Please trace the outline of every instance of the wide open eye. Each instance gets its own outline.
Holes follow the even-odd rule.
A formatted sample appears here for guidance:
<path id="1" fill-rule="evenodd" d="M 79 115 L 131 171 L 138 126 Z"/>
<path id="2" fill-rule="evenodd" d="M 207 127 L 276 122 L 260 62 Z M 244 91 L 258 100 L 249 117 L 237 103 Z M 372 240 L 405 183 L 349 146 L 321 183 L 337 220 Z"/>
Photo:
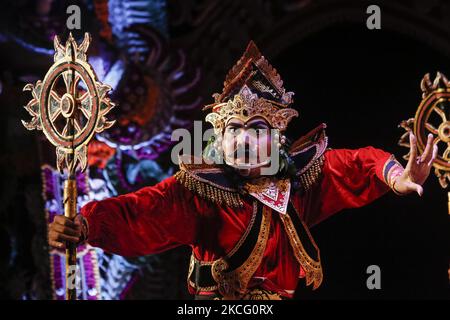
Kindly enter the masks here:
<path id="1" fill-rule="evenodd" d="M 226 132 L 234 135 L 239 135 L 241 131 L 241 128 L 237 126 L 231 125 L 230 125 L 226 127 Z"/>
<path id="2" fill-rule="evenodd" d="M 227 126 L 226 131 L 229 133 L 235 133 L 235 132 L 237 128 L 233 126 Z"/>

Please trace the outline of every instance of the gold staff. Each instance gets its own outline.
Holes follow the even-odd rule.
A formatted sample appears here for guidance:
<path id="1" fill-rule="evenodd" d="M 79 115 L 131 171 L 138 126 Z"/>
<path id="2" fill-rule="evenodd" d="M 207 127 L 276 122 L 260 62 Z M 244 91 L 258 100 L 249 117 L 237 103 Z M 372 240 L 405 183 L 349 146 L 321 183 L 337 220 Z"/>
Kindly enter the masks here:
<path id="1" fill-rule="evenodd" d="M 108 97 L 111 87 L 98 81 L 94 71 L 87 59 L 87 52 L 91 39 L 90 34 L 86 33 L 82 42 L 79 46 L 70 34 L 64 46 L 60 43 L 58 37 L 54 37 L 54 63 L 49 69 L 43 81 L 37 81 L 35 85 L 29 83 L 24 87 L 24 91 L 31 91 L 33 97 L 25 107 L 33 119 L 28 122 L 22 120 L 23 125 L 29 130 L 42 130 L 47 138 L 56 148 L 57 168 L 62 173 L 66 168 L 67 178 L 64 185 L 64 212 L 66 217 L 73 220 L 77 213 L 77 192 L 76 171 L 78 167 L 83 172 L 87 166 L 87 145 L 95 133 L 99 133 L 113 125 L 115 121 L 107 121 L 106 114 L 115 106 Z M 66 300 L 76 300 L 76 246 L 68 243 L 66 250 Z"/>

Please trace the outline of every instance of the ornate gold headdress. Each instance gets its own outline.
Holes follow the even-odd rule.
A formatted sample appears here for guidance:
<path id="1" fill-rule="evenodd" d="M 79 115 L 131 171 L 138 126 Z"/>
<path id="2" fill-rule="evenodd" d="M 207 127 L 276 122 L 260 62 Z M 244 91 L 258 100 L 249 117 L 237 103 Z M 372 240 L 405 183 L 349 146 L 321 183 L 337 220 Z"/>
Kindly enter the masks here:
<path id="1" fill-rule="evenodd" d="M 223 90 L 221 94 L 217 93 L 212 96 L 216 99 L 214 103 L 205 107 L 204 110 L 213 110 L 204 119 L 212 124 L 217 135 L 222 132 L 228 119 L 235 117 L 245 121 L 256 116 L 262 116 L 273 128 L 278 129 L 282 132 L 286 130 L 288 124 L 293 117 L 298 115 L 297 111 L 288 107 L 293 101 L 292 97 L 294 92 L 286 92 L 283 86 L 283 82 L 277 72 L 261 54 L 253 41 L 251 41 L 243 55 L 235 65 L 229 72 L 225 80 Z"/>

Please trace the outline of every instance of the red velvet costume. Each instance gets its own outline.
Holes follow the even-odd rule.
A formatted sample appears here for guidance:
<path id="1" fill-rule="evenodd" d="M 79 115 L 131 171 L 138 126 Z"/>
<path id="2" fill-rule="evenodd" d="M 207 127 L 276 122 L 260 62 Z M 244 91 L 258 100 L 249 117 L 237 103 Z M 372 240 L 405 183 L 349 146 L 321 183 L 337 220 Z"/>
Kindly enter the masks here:
<path id="1" fill-rule="evenodd" d="M 223 179 L 228 173 L 215 166 L 195 165 L 182 165 L 179 173 L 153 186 L 144 188 L 136 192 L 97 202 L 91 202 L 82 208 L 81 213 L 86 219 L 89 227 L 88 242 L 107 251 L 124 256 L 137 256 L 158 253 L 182 245 L 192 246 L 196 267 L 207 266 L 214 279 L 229 284 L 233 282 L 232 276 L 223 280 L 214 262 L 228 254 L 236 248 L 242 248 L 241 240 L 253 223 L 261 229 L 254 231 L 258 238 L 247 251 L 253 260 L 240 271 L 237 286 L 244 290 L 255 288 L 265 289 L 282 297 L 292 297 L 300 278 L 306 277 L 307 284 L 313 283 L 316 288 L 322 281 L 319 252 L 307 229 L 343 209 L 359 207 L 369 203 L 390 190 L 390 175 L 399 165 L 391 155 L 381 150 L 370 147 L 354 150 L 328 150 L 323 125 L 292 145 L 289 152 L 298 170 L 298 174 L 290 180 L 298 180 L 300 187 L 290 189 L 291 208 L 290 214 L 299 215 L 289 220 L 286 215 L 270 208 L 248 193 L 233 189 L 231 184 Z M 194 277 L 189 280 L 190 291 L 198 295 L 221 291 L 215 286 L 193 288 Z M 239 70 L 233 72 L 241 78 L 252 73 L 240 70 L 253 66 L 245 59 L 238 63 Z M 261 222 L 254 223 L 256 207 L 262 207 L 264 217 Z M 306 228 L 293 230 L 292 226 L 301 224 L 299 218 L 304 222 Z M 227 94 L 222 94 L 221 101 L 226 101 Z M 242 87 L 243 81 L 237 84 L 232 85 Z M 305 241 L 310 243 L 308 250 Z M 315 252 L 317 257 L 311 260 Z"/>
<path id="2" fill-rule="evenodd" d="M 92 202 L 82 208 L 81 214 L 87 219 L 89 227 L 89 243 L 110 252 L 125 256 L 136 256 L 157 253 L 182 245 L 190 245 L 197 258 L 204 261 L 212 261 L 232 249 L 244 232 L 251 216 L 253 199 L 248 196 L 244 199 L 244 207 L 237 209 L 215 205 L 201 198 L 178 183 L 174 177 L 170 177 L 153 186 L 144 188 L 136 192 L 97 202 Z M 303 195 L 292 195 L 297 211 L 308 226 L 312 226 L 345 208 L 359 207 L 369 203 L 387 192 L 389 188 L 384 179 L 383 169 L 392 156 L 388 153 L 371 147 L 355 150 L 330 150 L 325 152 L 322 182 Z M 300 273 L 299 266 L 294 257 L 288 240 L 278 218 L 279 213 L 273 212 L 269 238 L 262 262 L 253 277 L 264 278 L 261 287 L 289 297 L 294 293 Z"/>

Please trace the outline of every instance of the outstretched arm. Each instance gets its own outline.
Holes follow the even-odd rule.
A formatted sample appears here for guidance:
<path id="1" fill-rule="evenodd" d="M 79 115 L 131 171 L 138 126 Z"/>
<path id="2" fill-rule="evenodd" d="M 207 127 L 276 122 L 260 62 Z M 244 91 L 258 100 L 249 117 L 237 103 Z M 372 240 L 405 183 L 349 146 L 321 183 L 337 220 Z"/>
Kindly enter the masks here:
<path id="1" fill-rule="evenodd" d="M 335 213 L 347 208 L 354 208 L 363 206 L 375 200 L 390 190 L 390 180 L 394 173 L 403 169 L 391 154 L 379 149 L 371 147 L 357 149 L 334 149 L 326 151 L 324 155 L 324 162 L 322 170 L 322 177 L 320 183 L 307 194 L 305 198 L 305 207 L 304 218 L 307 224 L 311 226 L 316 224 L 326 219 Z"/>
<path id="2" fill-rule="evenodd" d="M 196 236 L 198 206 L 202 205 L 194 196 L 176 181 L 174 177 L 170 177 L 154 186 L 144 188 L 136 192 L 100 201 L 90 202 L 81 209 L 81 215 L 86 221 L 88 243 L 101 248 L 107 251 L 125 256 L 137 256 L 156 253 L 173 248 L 180 245 L 189 245 L 194 244 Z M 55 238 L 56 230 L 73 229 L 71 237 L 77 237 L 76 232 L 79 228 L 65 221 L 56 221 L 49 227 L 49 242 L 53 241 L 52 245 L 72 240 L 72 238 Z M 75 223 L 82 226 L 82 218 L 78 218 Z"/>
<path id="3" fill-rule="evenodd" d="M 416 191 L 420 196 L 423 192 L 422 186 L 429 174 L 437 153 L 437 147 L 433 145 L 433 136 L 429 135 L 427 145 L 422 155 L 417 157 L 416 137 L 412 133 L 410 139 L 411 147 L 409 162 L 404 169 L 394 156 L 382 150 L 370 147 L 353 150 L 347 149 L 340 149 L 330 150 L 325 153 L 325 159 L 322 172 L 323 177 L 319 185 L 305 198 L 309 205 L 305 213 L 305 220 L 310 225 L 316 224 L 343 209 L 360 207 L 370 203 L 392 189 L 396 194 L 407 194 Z"/>

